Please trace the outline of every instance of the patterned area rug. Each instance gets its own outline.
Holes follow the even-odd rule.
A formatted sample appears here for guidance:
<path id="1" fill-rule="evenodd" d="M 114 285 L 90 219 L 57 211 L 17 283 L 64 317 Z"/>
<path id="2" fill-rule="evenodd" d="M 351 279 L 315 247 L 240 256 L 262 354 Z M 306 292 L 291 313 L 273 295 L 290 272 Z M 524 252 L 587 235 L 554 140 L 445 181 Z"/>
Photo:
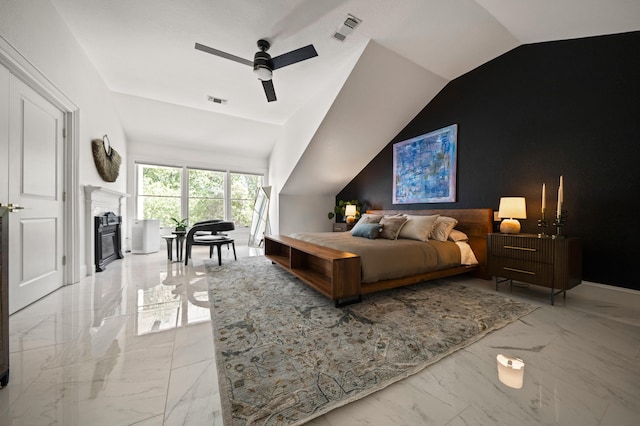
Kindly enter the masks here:
<path id="1" fill-rule="evenodd" d="M 337 309 L 332 302 L 264 257 L 240 258 L 219 266 L 212 262 L 206 262 L 223 414 L 225 425 L 279 425 L 302 424 L 331 410 L 361 398 L 420 371 L 438 360 L 533 311 L 535 307 L 512 300 L 500 294 L 439 280 L 367 296 L 362 303 Z"/>

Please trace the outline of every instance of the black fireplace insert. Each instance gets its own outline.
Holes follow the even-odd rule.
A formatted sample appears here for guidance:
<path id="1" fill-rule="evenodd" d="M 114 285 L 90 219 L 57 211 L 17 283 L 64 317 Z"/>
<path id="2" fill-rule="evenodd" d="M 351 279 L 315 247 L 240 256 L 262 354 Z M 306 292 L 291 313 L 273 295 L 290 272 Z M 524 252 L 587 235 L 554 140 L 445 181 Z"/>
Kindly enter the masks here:
<path id="1" fill-rule="evenodd" d="M 102 272 L 108 264 L 117 259 L 122 259 L 123 257 L 121 246 L 121 231 L 122 217 L 112 212 L 108 212 L 103 215 L 94 217 L 95 241 L 95 258 L 96 272 Z"/>

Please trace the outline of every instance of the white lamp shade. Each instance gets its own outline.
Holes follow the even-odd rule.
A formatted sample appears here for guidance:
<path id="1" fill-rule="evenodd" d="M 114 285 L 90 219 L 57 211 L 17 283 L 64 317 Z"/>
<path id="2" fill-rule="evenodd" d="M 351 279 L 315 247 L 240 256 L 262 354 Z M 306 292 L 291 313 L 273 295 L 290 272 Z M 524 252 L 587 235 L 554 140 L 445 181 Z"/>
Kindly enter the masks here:
<path id="1" fill-rule="evenodd" d="M 501 197 L 498 215 L 503 220 L 500 226 L 500 231 L 503 233 L 515 234 L 520 232 L 521 227 L 519 221 L 516 219 L 526 219 L 526 203 L 524 197 Z"/>
<path id="2" fill-rule="evenodd" d="M 347 205 L 345 209 L 345 216 L 355 216 L 356 214 L 356 206 L 354 205 Z"/>
<path id="3" fill-rule="evenodd" d="M 501 197 L 498 216 L 502 219 L 526 219 L 526 202 L 524 197 Z"/>

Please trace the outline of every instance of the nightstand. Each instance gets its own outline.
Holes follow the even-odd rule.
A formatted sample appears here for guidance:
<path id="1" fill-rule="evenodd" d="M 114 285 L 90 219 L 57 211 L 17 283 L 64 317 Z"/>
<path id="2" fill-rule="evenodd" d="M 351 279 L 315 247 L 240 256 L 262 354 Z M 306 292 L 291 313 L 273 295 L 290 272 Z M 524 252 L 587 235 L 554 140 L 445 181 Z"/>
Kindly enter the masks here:
<path id="1" fill-rule="evenodd" d="M 489 274 L 495 276 L 497 292 L 499 282 L 510 281 L 513 285 L 513 280 L 526 283 L 547 287 L 551 289 L 551 304 L 554 305 L 554 296 L 562 292 L 565 299 L 567 290 L 581 283 L 582 279 L 582 257 L 580 240 L 576 238 L 562 238 L 556 239 L 548 237 L 542 238 L 534 234 L 513 234 L 491 233 L 487 238 Z"/>
<path id="2" fill-rule="evenodd" d="M 350 231 L 353 227 L 354 226 L 343 222 L 341 223 L 334 223 L 333 226 L 333 232 L 343 232 Z"/>

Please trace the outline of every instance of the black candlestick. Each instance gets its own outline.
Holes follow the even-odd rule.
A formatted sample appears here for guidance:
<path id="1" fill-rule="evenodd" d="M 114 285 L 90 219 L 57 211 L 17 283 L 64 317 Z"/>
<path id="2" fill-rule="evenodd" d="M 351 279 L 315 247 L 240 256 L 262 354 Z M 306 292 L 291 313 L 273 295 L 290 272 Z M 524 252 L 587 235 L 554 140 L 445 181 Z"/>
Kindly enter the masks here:
<path id="1" fill-rule="evenodd" d="M 545 218 L 545 210 L 543 209 L 541 213 L 541 219 L 538 220 L 538 225 L 537 223 L 538 229 L 539 227 L 541 231 L 538 235 L 538 237 L 543 238 L 549 237 L 546 233 L 546 228 L 548 227 L 549 223 L 548 219 Z"/>
<path id="2" fill-rule="evenodd" d="M 566 210 L 562 210 L 560 215 L 556 217 L 552 225 L 556 227 L 556 234 L 552 237 L 557 239 L 564 238 L 562 234 L 562 228 L 566 225 L 567 217 L 567 212 Z"/>

